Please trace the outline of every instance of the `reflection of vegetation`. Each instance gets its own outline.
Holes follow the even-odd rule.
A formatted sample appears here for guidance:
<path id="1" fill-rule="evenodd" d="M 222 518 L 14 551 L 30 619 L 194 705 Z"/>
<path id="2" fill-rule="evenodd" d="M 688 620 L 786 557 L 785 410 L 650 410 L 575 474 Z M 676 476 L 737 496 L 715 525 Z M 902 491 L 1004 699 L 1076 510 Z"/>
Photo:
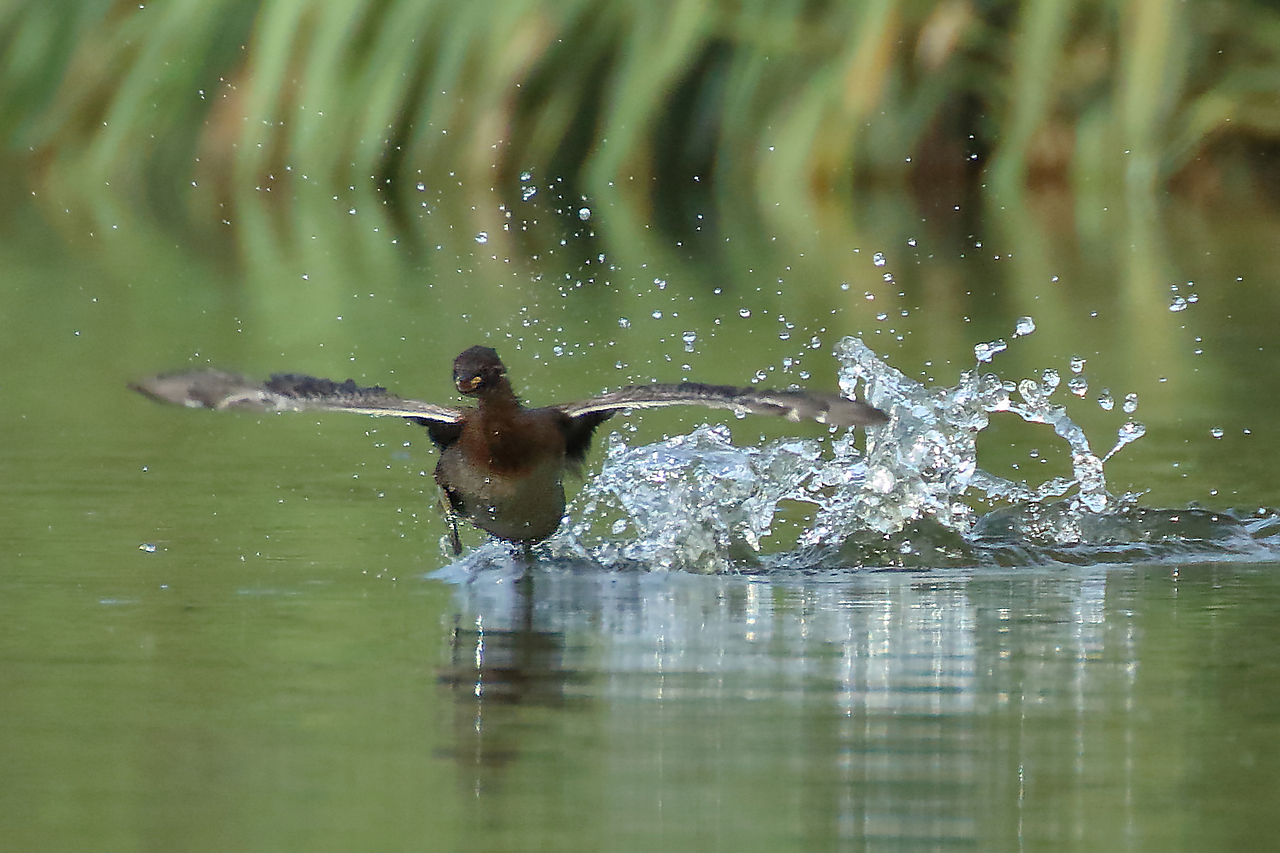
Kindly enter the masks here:
<path id="1" fill-rule="evenodd" d="M 0 126 L 13 149 L 36 151 L 45 192 L 62 202 L 75 197 L 99 224 L 124 215 L 114 206 L 145 199 L 149 210 L 170 222 L 233 223 L 250 242 L 262 214 L 310 196 L 377 212 L 397 234 L 430 232 L 423 214 L 449 186 L 481 188 L 517 186 L 520 172 L 563 179 L 569 217 L 580 194 L 619 201 L 639 222 L 683 207 L 692 199 L 720 210 L 748 196 L 771 217 L 846 208 L 859 187 L 888 183 L 957 187 L 986 165 L 990 182 L 1005 190 L 1043 181 L 1119 179 L 1138 192 L 1177 179 L 1198 190 L 1230 180 L 1232 154 L 1280 141 L 1280 111 L 1273 82 L 1280 76 L 1280 14 L 1263 2 L 1038 2 L 979 4 L 972 0 L 714 4 L 696 0 L 659 3 L 513 2 L 474 5 L 410 0 L 355 4 L 195 0 L 154 5 L 26 3 L 0 17 Z M 292 232 L 307 225 L 277 211 L 265 220 Z"/>

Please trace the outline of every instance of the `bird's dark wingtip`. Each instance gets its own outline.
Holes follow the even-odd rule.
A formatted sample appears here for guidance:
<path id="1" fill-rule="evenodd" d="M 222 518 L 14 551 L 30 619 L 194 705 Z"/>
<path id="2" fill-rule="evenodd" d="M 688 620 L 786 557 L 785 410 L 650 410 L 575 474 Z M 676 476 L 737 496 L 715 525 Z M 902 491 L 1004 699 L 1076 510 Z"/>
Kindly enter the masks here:
<path id="1" fill-rule="evenodd" d="M 180 405 L 193 408 L 218 408 L 238 396 L 252 397 L 252 392 L 257 390 L 254 384 L 241 375 L 209 368 L 155 375 L 127 383 L 130 389 L 157 402 Z"/>
<path id="2" fill-rule="evenodd" d="M 878 408 L 872 406 L 866 403 L 860 403 L 865 419 L 864 426 L 880 426 L 886 424 L 890 419 L 889 414 Z"/>

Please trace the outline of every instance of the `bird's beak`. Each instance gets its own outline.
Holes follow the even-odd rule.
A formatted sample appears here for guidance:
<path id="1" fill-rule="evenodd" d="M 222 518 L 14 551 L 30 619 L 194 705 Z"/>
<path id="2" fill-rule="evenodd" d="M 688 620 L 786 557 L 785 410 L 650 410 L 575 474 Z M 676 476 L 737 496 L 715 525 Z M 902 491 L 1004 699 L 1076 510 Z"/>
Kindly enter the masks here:
<path id="1" fill-rule="evenodd" d="M 465 378 L 459 377 L 455 379 L 455 384 L 460 393 L 467 394 L 473 392 L 481 383 L 481 376 L 473 376 Z"/>

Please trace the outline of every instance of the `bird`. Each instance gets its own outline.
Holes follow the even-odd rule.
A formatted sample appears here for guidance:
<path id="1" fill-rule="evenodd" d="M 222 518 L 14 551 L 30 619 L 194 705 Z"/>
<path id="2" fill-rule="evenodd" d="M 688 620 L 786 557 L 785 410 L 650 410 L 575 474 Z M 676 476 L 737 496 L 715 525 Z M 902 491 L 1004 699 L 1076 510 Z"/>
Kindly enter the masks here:
<path id="1" fill-rule="evenodd" d="M 212 367 L 156 375 L 129 383 L 130 388 L 156 401 L 210 410 L 293 411 L 336 411 L 401 418 L 424 427 L 441 454 L 433 475 L 442 492 L 452 550 L 456 556 L 463 550 L 457 523 L 460 517 L 497 538 L 528 548 L 554 535 L 565 513 L 564 474 L 580 474 L 596 428 L 618 412 L 683 405 L 697 405 L 748 414 L 780 416 L 796 423 L 807 419 L 834 427 L 873 426 L 887 422 L 886 413 L 864 402 L 834 394 L 794 390 L 766 390 L 689 382 L 627 386 L 580 401 L 527 409 L 516 395 L 497 351 L 479 344 L 466 349 L 454 359 L 452 379 L 458 393 L 477 402 L 475 406 L 455 407 L 402 398 L 379 386 L 362 387 L 350 379 L 342 382 L 296 373 L 273 374 L 265 383 Z"/>

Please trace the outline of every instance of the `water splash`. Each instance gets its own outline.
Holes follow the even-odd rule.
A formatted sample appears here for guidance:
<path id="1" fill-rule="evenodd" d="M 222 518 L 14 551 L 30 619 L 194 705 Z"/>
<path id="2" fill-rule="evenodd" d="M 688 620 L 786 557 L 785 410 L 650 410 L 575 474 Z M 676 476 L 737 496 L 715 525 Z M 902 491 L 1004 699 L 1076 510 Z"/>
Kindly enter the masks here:
<path id="1" fill-rule="evenodd" d="M 633 564 L 649 567 L 713 572 L 727 570 L 737 563 L 754 563 L 762 549 L 762 539 L 770 534 L 779 502 L 791 496 L 817 465 L 822 448 L 817 441 L 800 439 L 772 443 L 759 448 L 734 446 L 727 427 L 703 425 L 691 433 L 652 445 L 630 448 L 618 434 L 611 435 L 602 471 L 587 484 L 569 512 L 576 521 L 555 542 L 559 555 L 592 559 L 610 566 Z"/>
<path id="2" fill-rule="evenodd" d="M 619 568 L 628 566 L 708 572 L 872 566 L 915 567 L 1030 564 L 1068 561 L 1063 554 L 1090 554 L 1092 559 L 1152 557 L 1154 548 L 1186 556 L 1170 543 L 1196 541 L 1218 556 L 1262 546 L 1244 520 L 1227 514 L 1193 510 L 1155 510 L 1138 506 L 1134 495 L 1111 496 L 1103 467 L 1120 449 L 1144 435 L 1145 426 L 1130 419 L 1118 429 L 1116 443 L 1101 457 L 1055 395 L 1063 384 L 1053 369 L 1016 382 L 1005 380 L 985 366 L 1006 346 L 1002 340 L 974 348 L 977 363 L 949 387 L 923 385 L 889 365 L 859 338 L 846 338 L 836 346 L 842 393 L 861 396 L 890 415 L 888 423 L 865 433 L 865 450 L 858 449 L 861 432 L 848 431 L 825 442 L 794 438 L 758 447 L 735 447 L 725 426 L 702 426 L 692 433 L 652 445 L 630 447 L 618 434 L 611 435 L 604 465 L 569 508 L 570 524 L 545 547 L 553 557 Z M 1071 458 L 1071 475 L 1034 483 L 1005 479 L 979 468 L 976 437 L 989 426 L 991 417 L 1007 413 L 1049 428 Z M 783 534 L 779 514 L 793 522 Z M 1076 359 L 1071 369 L 1078 374 L 1084 360 Z M 1035 327 L 1022 322 L 1023 335 Z"/>

